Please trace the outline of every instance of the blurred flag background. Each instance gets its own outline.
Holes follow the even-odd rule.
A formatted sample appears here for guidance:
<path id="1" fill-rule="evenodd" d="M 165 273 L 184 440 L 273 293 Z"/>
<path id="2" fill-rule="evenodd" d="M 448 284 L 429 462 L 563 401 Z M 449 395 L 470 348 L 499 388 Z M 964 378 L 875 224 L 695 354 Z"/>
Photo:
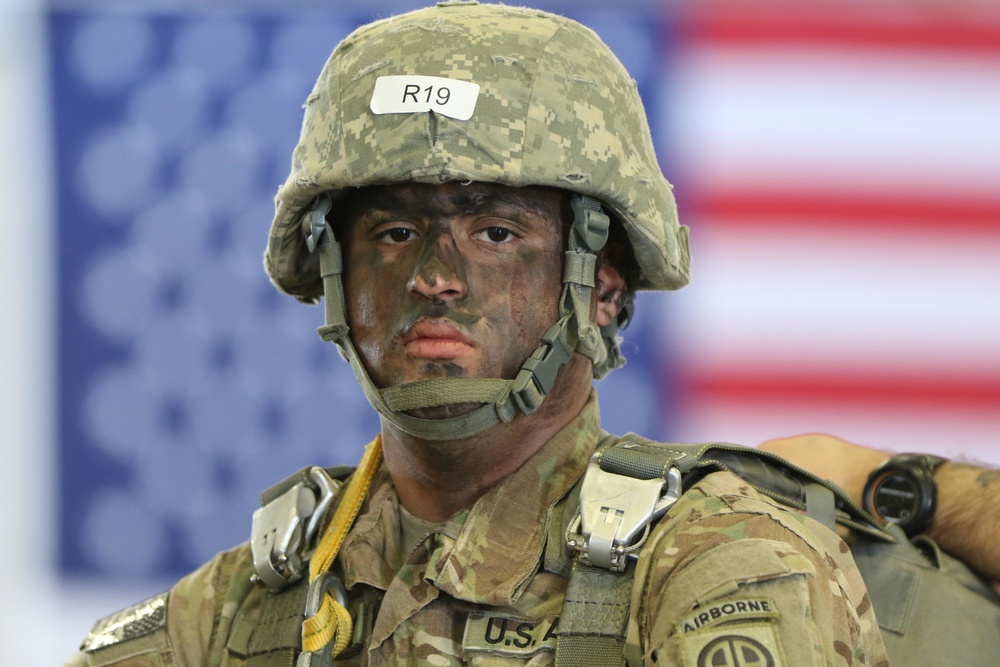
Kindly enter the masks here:
<path id="1" fill-rule="evenodd" d="M 276 293 L 264 276 L 260 263 L 275 190 L 286 175 L 304 100 L 328 53 L 355 25 L 428 3 L 405 1 L 108 2 L 9 0 L 0 8 L 0 188 L 5 216 L 0 273 L 1 511 L 9 528 L 0 557 L 7 593 L 0 605 L 0 631 L 18 666 L 52 665 L 69 655 L 95 619 L 159 590 L 218 551 L 246 539 L 260 490 L 307 464 L 353 463 L 377 425 L 346 364 L 314 335 L 322 313 Z M 1000 462 L 1000 7 L 977 2 L 690 2 L 538 0 L 533 5 L 565 14 L 595 28 L 640 83 L 664 172 L 676 186 L 683 223 L 690 225 L 695 280 L 678 294 L 640 295 L 635 323 L 624 334 L 629 365 L 598 384 L 606 429 L 682 441 L 723 440 L 754 444 L 773 437 L 818 430 L 898 451 L 919 450 Z"/>

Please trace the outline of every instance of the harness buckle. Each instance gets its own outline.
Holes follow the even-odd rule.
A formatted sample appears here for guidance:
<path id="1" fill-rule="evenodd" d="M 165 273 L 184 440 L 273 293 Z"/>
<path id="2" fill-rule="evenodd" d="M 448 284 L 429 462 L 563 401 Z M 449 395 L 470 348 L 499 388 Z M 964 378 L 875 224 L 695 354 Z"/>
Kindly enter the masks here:
<path id="1" fill-rule="evenodd" d="M 305 478 L 292 486 L 286 491 L 254 512 L 252 526 L 251 549 L 257 578 L 275 593 L 301 578 L 313 543 L 321 521 L 341 484 L 330 477 L 322 468 L 312 467 Z"/>
<path id="2" fill-rule="evenodd" d="M 304 613 L 304 617 L 308 618 L 316 615 L 322 606 L 325 595 L 328 591 L 341 606 L 347 608 L 347 592 L 342 580 L 334 573 L 329 570 L 318 575 L 309 585 Z M 332 658 L 331 651 L 332 643 L 328 643 L 324 648 L 316 652 L 302 651 L 298 657 L 294 667 L 315 667 L 330 664 Z"/>
<path id="3" fill-rule="evenodd" d="M 600 452 L 596 452 L 590 459 L 580 492 L 580 509 L 567 530 L 567 542 L 570 548 L 578 552 L 581 563 L 623 573 L 630 557 L 638 559 L 638 552 L 648 535 L 651 523 L 660 517 L 677 501 L 681 494 L 681 473 L 675 465 L 669 466 L 664 476 L 645 479 L 603 470 L 600 464 Z"/>

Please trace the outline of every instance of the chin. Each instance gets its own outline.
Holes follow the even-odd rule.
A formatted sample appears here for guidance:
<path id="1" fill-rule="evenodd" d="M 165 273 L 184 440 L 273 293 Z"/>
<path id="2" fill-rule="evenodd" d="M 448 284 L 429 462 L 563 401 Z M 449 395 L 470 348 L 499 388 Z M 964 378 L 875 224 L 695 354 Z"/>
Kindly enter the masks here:
<path id="1" fill-rule="evenodd" d="M 474 377 L 465 366 L 453 360 L 424 360 L 423 364 L 420 369 L 416 374 L 418 377 L 407 382 L 417 381 L 430 379 Z"/>

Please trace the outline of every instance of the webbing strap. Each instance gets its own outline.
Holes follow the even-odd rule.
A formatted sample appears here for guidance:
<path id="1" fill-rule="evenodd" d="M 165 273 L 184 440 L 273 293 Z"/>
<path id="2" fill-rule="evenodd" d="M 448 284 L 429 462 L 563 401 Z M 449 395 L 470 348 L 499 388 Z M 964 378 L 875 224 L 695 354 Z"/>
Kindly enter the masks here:
<path id="1" fill-rule="evenodd" d="M 582 665 L 601 667 L 621 667 L 626 664 L 624 654 L 626 632 L 635 562 L 630 562 L 624 573 L 614 573 L 608 570 L 584 565 L 575 559 L 561 613 L 555 660 L 556 667 L 576 667 Z"/>
<path id="2" fill-rule="evenodd" d="M 264 596 L 259 620 L 253 627 L 247 646 L 246 667 L 294 667 L 299 651 L 301 638 L 302 614 L 308 587 L 303 580 L 282 591 Z"/>
<path id="3" fill-rule="evenodd" d="M 805 494 L 806 512 L 808 516 L 832 530 L 836 528 L 836 513 L 835 496 L 831 489 L 821 484 L 814 482 L 808 482 L 803 485 Z"/>
<path id="4" fill-rule="evenodd" d="M 628 446 L 614 446 L 606 448 L 597 453 L 597 461 L 602 470 L 612 473 L 642 480 L 666 478 L 668 470 L 675 465 L 674 453 L 660 448 L 654 449 L 644 448 L 638 443 L 627 442 Z"/>
<path id="5" fill-rule="evenodd" d="M 451 378 L 420 381 L 381 390 L 380 394 L 387 405 L 394 411 L 400 412 L 421 408 L 452 404 L 462 402 L 493 404 L 504 397 L 504 391 L 509 392 L 511 385 L 510 381 L 487 378 Z"/>
<path id="6" fill-rule="evenodd" d="M 758 491 L 783 504 L 803 510 L 824 524 L 832 514 L 835 522 L 881 541 L 894 542 L 899 539 L 847 496 L 846 492 L 831 483 L 776 455 L 759 449 L 723 442 L 693 443 L 661 443 L 630 435 L 627 440 L 621 440 L 607 447 L 628 450 L 627 456 L 643 462 L 642 467 L 655 469 L 659 465 L 657 461 L 671 459 L 684 476 L 693 471 L 705 474 L 719 470 L 728 470 L 748 482 Z M 640 473 L 631 475 L 622 467 L 620 474 L 642 478 Z M 602 455 L 602 459 L 611 456 L 611 451 Z"/>
<path id="7" fill-rule="evenodd" d="M 331 205 L 328 196 L 319 198 L 307 216 L 310 221 L 310 236 L 306 238 L 310 249 L 318 250 L 321 278 L 324 290 L 324 302 L 325 324 L 320 331 L 324 340 L 338 342 L 348 338 L 349 329 L 347 324 L 345 300 L 342 282 L 343 262 L 341 247 L 325 219 Z"/>
<path id="8" fill-rule="evenodd" d="M 295 667 L 296 663 L 295 654 L 293 651 L 285 650 L 276 650 L 270 652 L 253 656 L 246 661 L 246 667 Z"/>
<path id="9" fill-rule="evenodd" d="M 309 565 L 309 580 L 311 586 L 331 568 L 342 544 L 354 521 L 363 502 L 382 457 L 381 435 L 377 437 L 368 445 L 357 470 L 352 477 L 330 524 L 320 541 Z M 305 652 L 318 653 L 333 641 L 333 655 L 337 655 L 348 646 L 352 633 L 352 621 L 344 606 L 333 597 L 329 591 L 324 591 L 318 611 L 305 619 L 302 625 L 302 647 Z"/>
<path id="10" fill-rule="evenodd" d="M 565 260 L 563 282 L 572 283 L 594 288 L 596 279 L 596 255 L 590 253 L 575 251 L 568 251 L 564 254 Z"/>

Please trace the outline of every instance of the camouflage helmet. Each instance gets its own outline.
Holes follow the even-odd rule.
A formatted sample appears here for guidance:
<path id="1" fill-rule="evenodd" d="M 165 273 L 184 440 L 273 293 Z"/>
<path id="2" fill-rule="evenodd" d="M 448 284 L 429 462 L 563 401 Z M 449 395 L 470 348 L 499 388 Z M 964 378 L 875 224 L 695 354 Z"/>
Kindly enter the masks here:
<path id="1" fill-rule="evenodd" d="M 577 351 L 591 359 L 596 378 L 624 364 L 616 331 L 628 321 L 631 308 L 627 302 L 616 321 L 599 328 L 590 315 L 597 257 L 611 230 L 610 211 L 626 230 L 637 266 L 627 268 L 636 289 L 677 289 L 689 281 L 687 229 L 679 225 L 671 189 L 659 170 L 644 111 L 635 84 L 614 55 L 592 31 L 568 19 L 536 10 L 466 2 L 441 2 L 437 6 L 372 23 L 355 31 L 335 48 L 307 101 L 301 137 L 293 156 L 292 171 L 276 196 L 277 208 L 265 257 L 265 269 L 278 288 L 307 302 L 325 296 L 326 322 L 318 331 L 324 339 L 337 344 L 375 410 L 402 430 L 425 439 L 452 440 L 473 436 L 494 425 L 537 410 L 553 386 L 558 371 Z M 343 260 L 330 215 L 332 201 L 348 188 L 408 182 L 435 184 L 450 181 L 552 187 L 570 191 L 573 222 L 567 235 L 559 316 L 514 378 L 437 378 L 390 387 L 375 387 L 351 339 L 342 281 Z M 413 417 L 415 409 L 456 404 L 480 404 L 470 412 L 441 419 Z"/>
<path id="2" fill-rule="evenodd" d="M 323 294 L 317 261 L 311 261 L 299 223 L 316 196 L 358 186 L 411 182 L 481 181 L 517 186 L 550 186 L 599 199 L 624 225 L 638 266 L 637 289 L 678 289 L 690 280 L 687 228 L 679 225 L 673 192 L 658 166 L 645 113 L 633 79 L 593 31 L 566 18 L 533 9 L 466 2 L 442 2 L 433 7 L 382 20 L 360 28 L 340 43 L 331 55 L 305 105 L 305 116 L 290 175 L 279 190 L 265 261 L 266 272 L 279 289 L 308 302 Z"/>

